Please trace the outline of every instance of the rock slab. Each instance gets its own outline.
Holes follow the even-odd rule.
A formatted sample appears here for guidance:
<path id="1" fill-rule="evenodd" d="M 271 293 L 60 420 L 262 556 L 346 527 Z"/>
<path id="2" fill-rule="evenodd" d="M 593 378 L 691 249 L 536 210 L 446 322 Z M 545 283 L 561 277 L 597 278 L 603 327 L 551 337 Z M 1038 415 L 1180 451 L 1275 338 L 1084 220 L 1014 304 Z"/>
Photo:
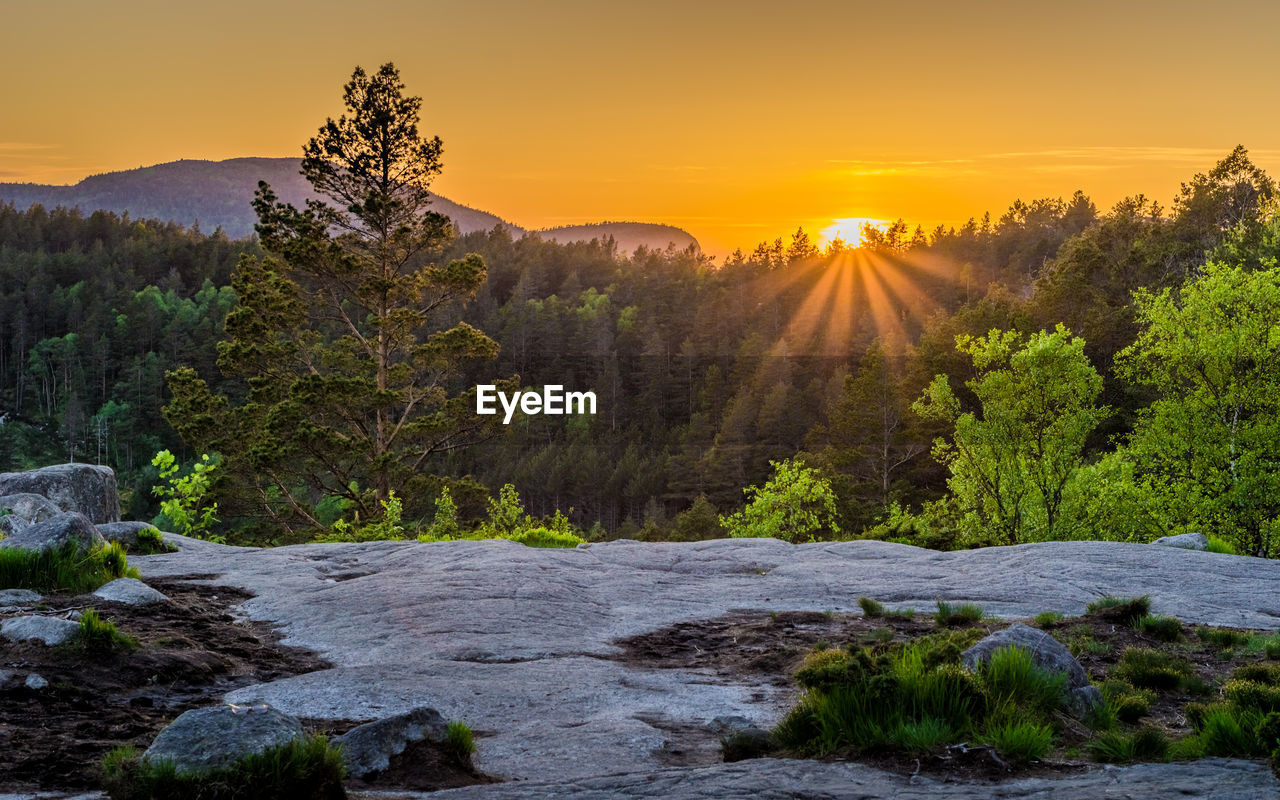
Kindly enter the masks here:
<path id="1" fill-rule="evenodd" d="M 4 620 L 0 625 L 0 636 L 14 642 L 37 640 L 49 646 L 54 646 L 66 643 L 78 634 L 80 627 L 78 623 L 59 618 L 39 616 L 21 616 Z"/>
<path id="2" fill-rule="evenodd" d="M 299 719 L 279 712 L 264 703 L 239 705 L 229 704 L 186 711 L 160 732 L 152 744 L 143 754 L 143 758 L 154 762 L 170 760 L 180 772 L 197 773 L 228 767 L 247 756 L 287 744 L 301 737 L 303 730 Z"/>
<path id="3" fill-rule="evenodd" d="M 103 600 L 130 605 L 144 605 L 170 601 L 167 596 L 137 579 L 131 578 L 119 578 L 101 586 L 92 594 Z"/>
<path id="4" fill-rule="evenodd" d="M 78 512 L 64 512 L 46 521 L 30 525 L 0 542 L 0 548 L 12 548 L 39 551 L 58 550 L 68 546 L 74 546 L 85 552 L 105 546 L 106 542 L 88 517 Z"/>
<path id="5" fill-rule="evenodd" d="M 114 473 L 109 467 L 84 464 L 62 464 L 18 473 L 0 473 L 0 496 L 28 493 L 43 496 L 58 506 L 61 510 L 83 513 L 94 523 L 118 522 L 121 516 L 117 483 Z"/>
<path id="6" fill-rule="evenodd" d="M 387 770 L 391 757 L 403 753 L 409 743 L 427 739 L 437 743 L 445 741 L 448 724 L 434 708 L 419 708 L 406 713 L 361 725 L 334 739 L 334 743 L 341 746 L 349 775 L 360 778 Z"/>
<path id="7" fill-rule="evenodd" d="M 1206 551 L 1209 544 L 1207 536 L 1203 533 L 1193 532 L 1172 536 L 1163 537 L 1153 540 L 1151 544 L 1191 550 Z"/>

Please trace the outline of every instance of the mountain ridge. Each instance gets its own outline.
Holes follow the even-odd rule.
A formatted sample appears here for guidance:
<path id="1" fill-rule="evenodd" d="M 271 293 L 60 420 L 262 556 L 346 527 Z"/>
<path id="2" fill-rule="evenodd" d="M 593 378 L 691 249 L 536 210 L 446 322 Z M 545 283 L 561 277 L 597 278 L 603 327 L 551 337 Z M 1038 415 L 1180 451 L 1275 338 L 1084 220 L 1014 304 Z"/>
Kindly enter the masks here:
<path id="1" fill-rule="evenodd" d="M 281 200 L 300 206 L 315 194 L 300 173 L 298 158 L 242 157 L 222 160 L 184 159 L 131 169 L 90 175 L 75 184 L 0 183 L 0 203 L 10 203 L 24 209 L 34 204 L 80 208 L 86 214 L 100 209 L 143 218 L 155 218 L 210 230 L 220 227 L 231 239 L 251 236 L 256 218 L 250 204 L 259 179 L 268 182 Z M 464 234 L 501 227 L 515 237 L 534 235 L 561 243 L 613 236 L 619 250 L 627 253 L 642 245 L 654 249 L 698 247 L 696 238 L 679 228 L 656 223 L 604 222 L 530 230 L 489 212 L 461 204 L 432 192 L 432 209 L 451 218 Z"/>

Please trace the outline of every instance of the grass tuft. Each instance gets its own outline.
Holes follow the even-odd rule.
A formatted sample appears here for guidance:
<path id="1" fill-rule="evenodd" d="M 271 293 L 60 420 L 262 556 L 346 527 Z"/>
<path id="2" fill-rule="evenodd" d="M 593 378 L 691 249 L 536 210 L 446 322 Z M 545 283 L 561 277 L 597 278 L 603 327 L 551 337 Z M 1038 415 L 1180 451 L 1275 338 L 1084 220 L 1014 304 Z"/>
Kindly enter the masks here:
<path id="1" fill-rule="evenodd" d="M 112 800 L 277 800 L 284 798 L 300 800 L 341 800 L 346 797 L 342 783 L 346 769 L 340 750 L 331 746 L 323 736 L 310 736 L 245 758 L 229 768 L 197 773 L 180 772 L 168 761 L 155 763 L 142 759 L 134 748 L 120 748 L 108 754 L 103 763 L 104 789 Z"/>
<path id="2" fill-rule="evenodd" d="M 87 609 L 81 615 L 79 622 L 80 628 L 76 635 L 65 647 L 86 654 L 103 654 L 112 652 L 136 650 L 139 644 L 137 639 L 121 632 L 112 621 L 101 618 L 94 609 Z"/>
<path id="3" fill-rule="evenodd" d="M 1175 642 L 1182 638 L 1182 622 L 1176 618 L 1168 616 L 1157 616 L 1148 614 L 1136 620 L 1134 626 L 1137 630 L 1165 642 Z"/>
<path id="4" fill-rule="evenodd" d="M 1182 687 L 1194 674 L 1190 664 L 1184 659 L 1176 658 L 1155 650 L 1131 647 L 1125 650 L 1112 673 L 1114 677 L 1127 682 L 1134 687 L 1150 689 L 1159 692 L 1172 692 Z"/>
<path id="5" fill-rule="evenodd" d="M 21 588 L 42 592 L 61 591 L 78 594 L 89 593 L 106 583 L 121 577 L 138 577 L 138 572 L 128 566 L 125 549 L 117 543 L 111 543 L 106 546 L 87 553 L 71 545 L 57 550 L 38 551 L 14 548 L 0 548 L 0 589 Z"/>
<path id="6" fill-rule="evenodd" d="M 866 597 L 859 597 L 858 604 L 866 617 L 873 618 L 883 617 L 885 613 L 885 609 L 883 605 L 873 599 Z"/>
<path id="7" fill-rule="evenodd" d="M 1033 709 L 1048 713 L 1056 710 L 1061 706 L 1066 690 L 1067 676 L 1062 673 L 1046 671 L 1035 664 L 1031 654 L 1024 649 L 1016 647 L 1008 647 L 995 651 L 979 670 L 980 678 L 993 703 L 998 706 L 1013 706 Z"/>
<path id="8" fill-rule="evenodd" d="M 444 743 L 444 750 L 459 763 L 467 763 L 476 750 L 473 733 L 470 727 L 462 721 L 455 720 L 448 723 L 446 730 L 446 737 Z"/>
<path id="9" fill-rule="evenodd" d="M 1251 637 L 1245 633 L 1227 628 L 1218 628 L 1199 625 L 1196 629 L 1196 634 L 1200 641 L 1217 650 L 1224 651 L 1247 646 Z"/>
<path id="10" fill-rule="evenodd" d="M 1206 551 L 1212 553 L 1234 555 L 1239 555 L 1239 551 L 1229 542 L 1221 538 L 1214 536 L 1209 536 Z"/>
<path id="11" fill-rule="evenodd" d="M 137 531 L 137 545 L 134 551 L 140 555 L 147 555 L 177 552 L 179 548 L 164 540 L 162 532 L 158 529 L 153 527 Z"/>
<path id="12" fill-rule="evenodd" d="M 1130 733 L 1115 731 L 1105 731 L 1097 735 L 1088 745 L 1089 754 L 1093 760 L 1104 763 L 1126 763 L 1140 760 L 1145 761 L 1160 761 L 1168 758 L 1170 743 L 1166 735 L 1157 728 L 1147 726 Z"/>
<path id="13" fill-rule="evenodd" d="M 992 727 L 987 733 L 986 740 L 1001 756 L 1017 763 L 1025 763 L 1042 759 L 1052 750 L 1053 740 L 1052 728 L 1048 725 L 1025 721 L 1020 722 L 1009 721 Z"/>
<path id="14" fill-rule="evenodd" d="M 1061 612 L 1047 611 L 1036 615 L 1032 621 L 1038 626 L 1042 628 L 1051 627 L 1065 618 Z"/>
<path id="15" fill-rule="evenodd" d="M 1145 595 L 1137 598 L 1122 598 L 1106 595 L 1087 605 L 1087 613 L 1095 615 L 1103 619 L 1120 623 L 1129 626 L 1133 626 L 1137 620 L 1149 614 L 1151 604 L 1149 596 Z"/>
<path id="16" fill-rule="evenodd" d="M 945 601 L 937 601 L 937 609 L 934 615 L 936 623 L 941 627 L 960 627 L 980 621 L 984 614 L 983 609 L 975 604 L 968 603 L 957 605 L 953 605 Z"/>

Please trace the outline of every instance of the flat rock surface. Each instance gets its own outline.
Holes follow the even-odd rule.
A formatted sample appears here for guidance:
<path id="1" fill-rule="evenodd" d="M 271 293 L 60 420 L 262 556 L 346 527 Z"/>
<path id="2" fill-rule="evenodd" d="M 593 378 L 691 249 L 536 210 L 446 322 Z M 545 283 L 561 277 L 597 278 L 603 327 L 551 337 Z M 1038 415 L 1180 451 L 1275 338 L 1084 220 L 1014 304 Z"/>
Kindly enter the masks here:
<path id="1" fill-rule="evenodd" d="M 669 773 L 671 752 L 711 741 L 715 717 L 738 716 L 765 727 L 774 725 L 794 697 L 787 687 L 695 669 L 640 669 L 617 661 L 619 639 L 686 621 L 714 618 L 738 609 L 856 611 L 858 596 L 871 596 L 893 608 L 931 609 L 937 599 L 978 603 L 990 614 L 1017 619 L 1048 610 L 1078 615 L 1099 595 L 1151 595 L 1154 613 L 1177 614 L 1188 622 L 1270 629 L 1280 628 L 1280 562 L 1136 544 L 1067 542 L 945 553 L 874 541 L 793 545 L 773 540 L 727 540 L 693 543 L 614 542 L 569 550 L 539 550 L 508 542 L 318 544 L 256 551 L 170 536 L 182 552 L 130 559 L 146 576 L 213 575 L 204 582 L 240 586 L 257 595 L 242 606 L 247 615 L 280 625 L 286 644 L 310 648 L 335 664 L 335 668 L 238 690 L 229 701 L 262 699 L 289 715 L 325 719 L 371 720 L 426 706 L 471 724 L 477 735 L 477 768 L 509 779 L 555 782 L 545 796 L 594 797 L 703 796 L 829 796 L 824 788 L 797 795 L 796 786 L 834 786 L 867 768 L 794 761 L 751 761 L 730 765 L 691 764 Z M 1150 775 L 1166 775 L 1170 788 L 1219 770 L 1188 789 L 1254 785 L 1264 796 L 1280 789 L 1267 769 L 1240 762 L 1158 765 L 1132 784 L 1136 796 L 1150 797 Z M 1122 770 L 1099 770 L 1051 784 L 1056 798 L 1095 796 Z M 1037 796 L 984 785 L 972 790 L 930 784 L 919 797 Z M 530 796 L 515 787 L 499 785 L 454 791 L 456 797 Z M 905 797 L 914 783 L 873 771 L 883 796 Z M 684 794 L 642 788 L 655 782 L 704 787 Z M 728 787 L 719 795 L 702 790 L 714 784 Z M 1063 787 L 1087 787 L 1065 795 Z"/>

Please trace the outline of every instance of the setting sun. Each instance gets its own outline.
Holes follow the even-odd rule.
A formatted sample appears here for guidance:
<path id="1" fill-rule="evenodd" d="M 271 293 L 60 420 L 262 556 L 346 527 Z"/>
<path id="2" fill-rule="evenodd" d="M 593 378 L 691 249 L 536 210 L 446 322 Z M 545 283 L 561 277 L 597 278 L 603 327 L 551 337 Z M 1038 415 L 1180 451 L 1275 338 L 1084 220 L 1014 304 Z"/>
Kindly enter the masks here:
<path id="1" fill-rule="evenodd" d="M 819 235 L 822 245 L 828 245 L 837 238 L 845 242 L 848 247 L 855 248 L 862 244 L 862 228 L 864 224 L 883 229 L 889 224 L 889 220 L 863 217 L 849 217 L 845 218 L 834 218 L 830 225 L 820 230 Z"/>

